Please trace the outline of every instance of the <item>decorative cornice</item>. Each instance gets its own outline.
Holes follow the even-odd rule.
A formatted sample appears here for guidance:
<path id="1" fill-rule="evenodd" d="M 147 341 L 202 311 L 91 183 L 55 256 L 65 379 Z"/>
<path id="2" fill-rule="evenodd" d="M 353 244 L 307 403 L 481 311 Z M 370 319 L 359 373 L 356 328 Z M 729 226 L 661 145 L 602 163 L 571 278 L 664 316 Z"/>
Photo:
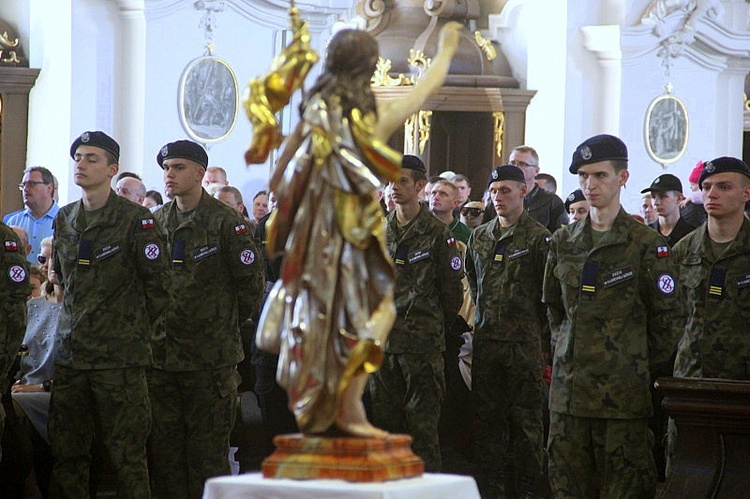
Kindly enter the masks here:
<path id="1" fill-rule="evenodd" d="M 288 27 L 288 10 L 290 5 L 288 0 L 225 0 L 227 9 L 237 13 L 243 17 L 257 24 L 274 29 L 283 29 Z M 311 31 L 321 31 L 330 27 L 332 23 L 337 17 L 346 13 L 351 9 L 351 4 L 342 0 L 331 0 L 319 2 L 295 2 L 301 13 L 302 18 L 307 22 Z M 194 10 L 193 2 L 182 0 L 146 0 L 146 14 L 148 19 L 156 19 L 168 16 L 180 10 Z"/>

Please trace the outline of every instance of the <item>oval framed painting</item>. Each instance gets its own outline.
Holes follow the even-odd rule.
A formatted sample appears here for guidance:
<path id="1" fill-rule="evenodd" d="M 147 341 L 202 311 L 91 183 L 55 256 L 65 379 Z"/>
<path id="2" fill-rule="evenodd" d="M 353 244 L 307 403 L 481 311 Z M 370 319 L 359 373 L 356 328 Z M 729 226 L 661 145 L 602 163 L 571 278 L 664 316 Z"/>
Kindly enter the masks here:
<path id="1" fill-rule="evenodd" d="M 212 56 L 204 56 L 192 60 L 183 71 L 179 85 L 178 108 L 181 123 L 190 138 L 198 142 L 209 143 L 221 141 L 230 134 L 237 121 L 239 102 L 239 90 L 235 73 L 225 60 Z"/>
<path id="2" fill-rule="evenodd" d="M 682 101 L 670 94 L 664 94 L 654 99 L 649 106 L 646 113 L 646 120 L 644 128 L 645 141 L 648 154 L 654 160 L 663 165 L 674 163 L 685 153 L 689 136 L 689 123 L 687 109 Z"/>

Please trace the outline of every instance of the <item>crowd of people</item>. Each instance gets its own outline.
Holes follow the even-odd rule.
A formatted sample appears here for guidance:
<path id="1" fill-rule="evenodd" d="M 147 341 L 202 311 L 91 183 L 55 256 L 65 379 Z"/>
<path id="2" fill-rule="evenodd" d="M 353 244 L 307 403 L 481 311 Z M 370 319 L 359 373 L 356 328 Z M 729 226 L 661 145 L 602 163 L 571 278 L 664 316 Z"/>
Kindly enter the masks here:
<path id="1" fill-rule="evenodd" d="M 740 334 L 750 312 L 750 223 L 743 212 L 750 197 L 750 168 L 738 158 L 722 157 L 699 163 L 688 177 L 691 193 L 686 197 L 679 177 L 663 173 L 645 188 L 641 213 L 626 214 L 619 197 L 629 178 L 627 146 L 617 137 L 601 135 L 582 141 L 573 154 L 569 169 L 581 186 L 561 200 L 554 177 L 540 172 L 539 156 L 531 146 L 519 146 L 511 152 L 509 164 L 493 168 L 478 202 L 467 177 L 449 172 L 428 179 L 426 165 L 416 156 L 404 155 L 400 175 L 382 188 L 380 203 L 385 216 L 385 247 L 395 267 L 395 321 L 385 346 L 381 368 L 367 381 L 366 406 L 374 425 L 389 432 L 410 434 L 427 471 L 452 471 L 443 458 L 450 433 L 461 428 L 472 442 L 465 450 L 483 497 L 652 497 L 658 480 L 664 479 L 676 442 L 676 430 L 661 412 L 652 385 L 657 376 L 704 377 L 750 380 L 750 342 Z M 165 195 L 147 190 L 138 176 L 119 173 L 119 144 L 101 131 L 84 132 L 70 147 L 74 179 L 83 197 L 61 208 L 56 201 L 56 180 L 44 166 L 27 168 L 20 183 L 25 208 L 2 217 L 2 354 L 0 370 L 10 378 L 4 404 L 8 431 L 28 433 L 36 459 L 34 471 L 17 486 L 37 488 L 44 497 L 87 497 L 97 450 L 105 452 L 116 474 L 118 494 L 127 497 L 200 497 L 205 479 L 229 473 L 229 439 L 237 416 L 238 364 L 248 364 L 268 435 L 298 430 L 285 393 L 276 382 L 278 357 L 256 348 L 252 338 L 264 296 L 281 275 L 281 260 L 266 254 L 266 226 L 275 208 L 274 192 L 258 191 L 250 210 L 220 167 L 209 167 L 207 152 L 199 144 L 183 139 L 163 145 L 155 159 L 163 171 Z"/>

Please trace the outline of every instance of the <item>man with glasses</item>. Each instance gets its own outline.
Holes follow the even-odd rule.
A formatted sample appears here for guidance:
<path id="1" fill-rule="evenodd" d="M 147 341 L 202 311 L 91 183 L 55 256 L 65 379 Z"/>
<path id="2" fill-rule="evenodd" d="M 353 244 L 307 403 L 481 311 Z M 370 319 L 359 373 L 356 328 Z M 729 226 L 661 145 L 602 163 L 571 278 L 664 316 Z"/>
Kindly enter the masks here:
<path id="1" fill-rule="evenodd" d="M 524 199 L 524 207 L 531 217 L 543 225 L 552 233 L 562 226 L 568 224 L 569 220 L 562 200 L 557 196 L 546 191 L 538 186 L 535 179 L 540 170 L 538 154 L 535 149 L 529 146 L 522 145 L 517 147 L 511 152 L 509 160 L 510 164 L 522 168 L 529 192 Z"/>
<path id="2" fill-rule="evenodd" d="M 27 261 L 32 264 L 36 264 L 36 256 L 40 251 L 41 240 L 53 234 L 52 225 L 59 208 L 53 198 L 54 194 L 54 177 L 48 169 L 40 166 L 33 166 L 25 170 L 22 180 L 18 187 L 22 192 L 25 208 L 7 215 L 2 219 L 6 224 L 20 227 L 27 232 L 32 250 L 27 256 Z"/>

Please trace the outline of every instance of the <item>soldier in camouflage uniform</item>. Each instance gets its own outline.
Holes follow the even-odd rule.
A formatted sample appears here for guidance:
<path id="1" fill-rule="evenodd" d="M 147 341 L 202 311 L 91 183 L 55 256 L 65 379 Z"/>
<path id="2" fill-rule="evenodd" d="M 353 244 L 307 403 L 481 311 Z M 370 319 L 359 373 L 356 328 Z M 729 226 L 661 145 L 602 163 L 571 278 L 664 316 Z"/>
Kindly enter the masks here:
<path id="1" fill-rule="evenodd" d="M 479 470 L 478 483 L 483 498 L 506 497 L 505 481 L 510 475 L 505 468 L 508 450 L 516 449 L 515 462 L 521 472 L 521 482 L 513 487 L 522 497 L 534 497 L 536 487 L 542 476 L 542 458 L 543 350 L 549 353 L 549 329 L 545 307 L 541 300 L 545 264 L 550 235 L 549 231 L 525 213 L 523 202 L 528 189 L 521 168 L 509 165 L 494 168 L 487 184 L 498 218 L 475 229 L 469 241 L 466 262 L 466 270 L 472 295 L 477 305 L 472 371 L 472 388 L 478 415 L 475 454 Z"/>
<path id="2" fill-rule="evenodd" d="M 679 242 L 674 248 L 675 258 L 680 266 L 680 280 L 687 298 L 689 315 L 684 334 L 679 343 L 674 372 L 675 377 L 735 379 L 750 381 L 750 336 L 740 333 L 746 330 L 750 321 L 750 223 L 744 215 L 744 205 L 750 198 L 750 168 L 741 160 L 729 157 L 721 157 L 706 163 L 699 181 L 708 218 L 706 223 Z"/>
<path id="3" fill-rule="evenodd" d="M 3 318 L 0 322 L 0 380 L 5 380 L 16 356 L 24 336 L 26 325 L 26 301 L 31 292 L 28 274 L 28 266 L 24 249 L 16 233 L 7 225 L 0 221 L 0 238 L 3 243 L 0 249 L 0 270 L 2 274 L 0 278 L 0 310 Z M 4 410 L 0 404 L 0 435 L 2 435 L 4 426 Z M 0 447 L 0 459 L 3 451 Z"/>
<path id="4" fill-rule="evenodd" d="M 553 235 L 546 267 L 543 299 L 548 307 L 552 338 L 553 364 L 550 397 L 549 472 L 552 491 L 556 497 L 653 497 L 656 483 L 656 470 L 652 454 L 653 438 L 647 423 L 652 411 L 649 389 L 654 374 L 665 368 L 680 333 L 680 293 L 675 281 L 675 265 L 664 237 L 636 221 L 620 207 L 620 191 L 628 178 L 626 145 L 615 136 L 599 135 L 586 140 L 575 151 L 569 171 L 576 175 L 592 210 L 586 218 L 559 230 Z"/>
<path id="5" fill-rule="evenodd" d="M 374 424 L 390 432 L 409 433 L 413 438 L 413 451 L 424 460 L 426 471 L 440 471 L 441 465 L 438 426 L 445 389 L 443 351 L 445 347 L 444 325 L 453 322 L 462 303 L 463 262 L 459 255 L 455 240 L 446 225 L 431 215 L 427 209 L 419 204 L 418 193 L 423 190 L 426 180 L 424 163 L 415 156 L 405 155 L 402 166 L 404 170 L 400 180 L 390 183 L 397 208 L 387 216 L 386 244 L 396 266 L 396 278 L 394 294 L 397 317 L 385 347 L 384 361 L 380 369 L 370 377 L 370 386 Z"/>
<path id="6" fill-rule="evenodd" d="M 145 371 L 152 361 L 150 339 L 155 323 L 162 317 L 168 298 L 162 279 L 168 263 L 163 253 L 165 242 L 149 210 L 117 196 L 110 186 L 110 180 L 118 171 L 119 145 L 104 132 L 84 132 L 71 146 L 70 154 L 74 161 L 74 181 L 82 188 L 83 198 L 60 209 L 55 219 L 54 258 L 50 280 L 64 287 L 63 307 L 56 334 L 55 377 L 50 404 L 49 433 L 55 462 L 51 487 L 53 497 L 87 498 L 93 436 L 105 447 L 117 474 L 117 497 L 150 497 L 146 452 L 146 444 L 151 422 Z"/>
<path id="7" fill-rule="evenodd" d="M 159 331 L 154 342 L 154 367 L 149 375 L 149 388 L 154 424 L 150 442 L 153 486 L 159 497 L 201 498 L 204 481 L 211 477 L 230 473 L 228 458 L 230 435 L 236 411 L 239 380 L 236 365 L 244 358 L 239 324 L 257 311 L 264 289 L 263 262 L 245 220 L 239 213 L 208 195 L 200 185 L 209 159 L 205 151 L 198 143 L 184 140 L 166 144 L 156 157 L 163 170 L 166 189 L 175 198 L 154 213 L 165 233 L 171 258 L 169 286 L 171 294 L 165 330 Z"/>

